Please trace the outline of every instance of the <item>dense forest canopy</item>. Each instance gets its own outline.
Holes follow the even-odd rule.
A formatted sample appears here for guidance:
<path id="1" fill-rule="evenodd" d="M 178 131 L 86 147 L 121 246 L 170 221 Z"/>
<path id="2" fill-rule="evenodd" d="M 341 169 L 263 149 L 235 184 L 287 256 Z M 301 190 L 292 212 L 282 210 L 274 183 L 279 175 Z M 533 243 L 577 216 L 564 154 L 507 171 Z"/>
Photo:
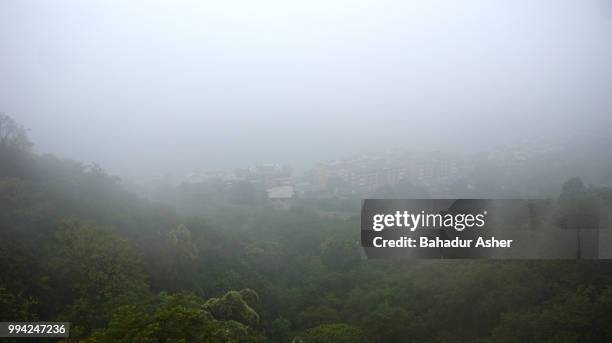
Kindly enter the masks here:
<path id="1" fill-rule="evenodd" d="M 206 199 L 190 193 L 191 207 L 167 201 L 163 204 L 140 198 L 125 190 L 117 178 L 107 174 L 101 167 L 32 153 L 26 130 L 7 115 L 0 116 L 0 321 L 68 321 L 72 323 L 70 342 L 464 342 L 612 342 L 612 264 L 607 261 L 373 261 L 363 260 L 359 244 L 359 218 L 354 206 L 329 198 L 323 204 L 305 200 L 290 210 L 280 210 L 251 201 L 215 204 L 214 210 L 198 210 Z M 612 189 L 587 187 L 572 179 L 558 193 L 589 192 L 609 209 L 612 204 Z M 320 208 L 342 208 L 341 216 L 323 215 Z M 234 191 L 227 198 L 241 197 Z"/>

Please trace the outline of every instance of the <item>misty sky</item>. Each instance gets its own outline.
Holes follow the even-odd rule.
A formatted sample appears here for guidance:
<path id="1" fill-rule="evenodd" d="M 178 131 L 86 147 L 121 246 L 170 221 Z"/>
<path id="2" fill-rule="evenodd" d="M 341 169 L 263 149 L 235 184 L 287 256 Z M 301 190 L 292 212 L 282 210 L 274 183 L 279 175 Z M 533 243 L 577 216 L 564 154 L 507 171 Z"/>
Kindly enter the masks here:
<path id="1" fill-rule="evenodd" d="M 0 4 L 0 109 L 28 127 L 37 152 L 48 152 L 86 162 L 98 162 L 111 172 L 129 176 L 232 167 L 271 162 L 289 163 L 301 168 L 317 161 L 363 152 L 401 148 L 422 149 L 476 149 L 525 137 L 569 135 L 573 130 L 609 134 L 612 121 L 612 0 L 424 1 L 349 0 L 267 1 L 46 1 L 2 0 Z"/>

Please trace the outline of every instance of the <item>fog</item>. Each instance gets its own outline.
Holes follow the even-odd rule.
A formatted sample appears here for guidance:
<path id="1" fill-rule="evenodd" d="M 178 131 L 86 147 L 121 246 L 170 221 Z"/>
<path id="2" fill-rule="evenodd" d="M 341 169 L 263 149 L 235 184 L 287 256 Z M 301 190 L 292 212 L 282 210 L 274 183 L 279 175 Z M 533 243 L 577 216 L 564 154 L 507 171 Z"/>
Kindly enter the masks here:
<path id="1" fill-rule="evenodd" d="M 321 161 L 358 153 L 396 149 L 475 151 L 525 138 L 611 137 L 612 118 L 612 1 L 329 1 L 323 0 L 295 1 L 16 1 L 0 1 L 0 110 L 28 127 L 37 152 L 54 154 L 89 163 L 95 161 L 114 174 L 130 177 L 160 173 L 183 173 L 198 169 L 230 168 L 261 163 L 285 163 L 300 169 Z"/>

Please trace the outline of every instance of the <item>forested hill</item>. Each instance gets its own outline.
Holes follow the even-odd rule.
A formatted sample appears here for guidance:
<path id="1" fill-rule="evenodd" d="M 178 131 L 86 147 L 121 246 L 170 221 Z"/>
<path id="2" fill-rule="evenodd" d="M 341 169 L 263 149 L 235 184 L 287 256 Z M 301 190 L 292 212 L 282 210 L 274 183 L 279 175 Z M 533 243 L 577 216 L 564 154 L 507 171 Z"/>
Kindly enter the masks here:
<path id="1" fill-rule="evenodd" d="M 266 208 L 232 207 L 211 217 L 180 217 L 171 206 L 154 204 L 132 195 L 98 166 L 87 166 L 55 157 L 34 155 L 25 130 L 7 116 L 1 115 L 0 136 L 0 321 L 72 321 L 70 342 L 478 342 L 612 342 L 612 264 L 606 261 L 432 261 L 422 262 L 362 260 L 359 245 L 359 219 L 322 216 L 306 207 L 283 211 Z M 612 192 L 600 189 L 600 200 L 612 203 Z"/>

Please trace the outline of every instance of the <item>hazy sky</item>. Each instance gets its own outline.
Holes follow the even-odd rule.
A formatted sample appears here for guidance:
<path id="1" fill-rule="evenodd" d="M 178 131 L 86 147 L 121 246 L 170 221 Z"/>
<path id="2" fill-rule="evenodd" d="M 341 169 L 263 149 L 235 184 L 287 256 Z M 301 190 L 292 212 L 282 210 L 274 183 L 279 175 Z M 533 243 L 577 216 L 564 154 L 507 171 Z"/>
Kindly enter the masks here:
<path id="1" fill-rule="evenodd" d="M 269 162 L 291 163 L 299 167 L 321 160 L 368 151 L 401 148 L 423 149 L 440 148 L 473 149 L 510 141 L 518 137 L 566 135 L 573 130 L 606 131 L 612 126 L 612 0 L 402 1 L 314 0 L 176 1 L 47 1 L 1 0 L 0 5 L 0 112 L 5 112 L 30 128 L 36 151 L 52 153 L 85 162 L 96 161 L 112 172 L 128 176 L 239 166 Z"/>

